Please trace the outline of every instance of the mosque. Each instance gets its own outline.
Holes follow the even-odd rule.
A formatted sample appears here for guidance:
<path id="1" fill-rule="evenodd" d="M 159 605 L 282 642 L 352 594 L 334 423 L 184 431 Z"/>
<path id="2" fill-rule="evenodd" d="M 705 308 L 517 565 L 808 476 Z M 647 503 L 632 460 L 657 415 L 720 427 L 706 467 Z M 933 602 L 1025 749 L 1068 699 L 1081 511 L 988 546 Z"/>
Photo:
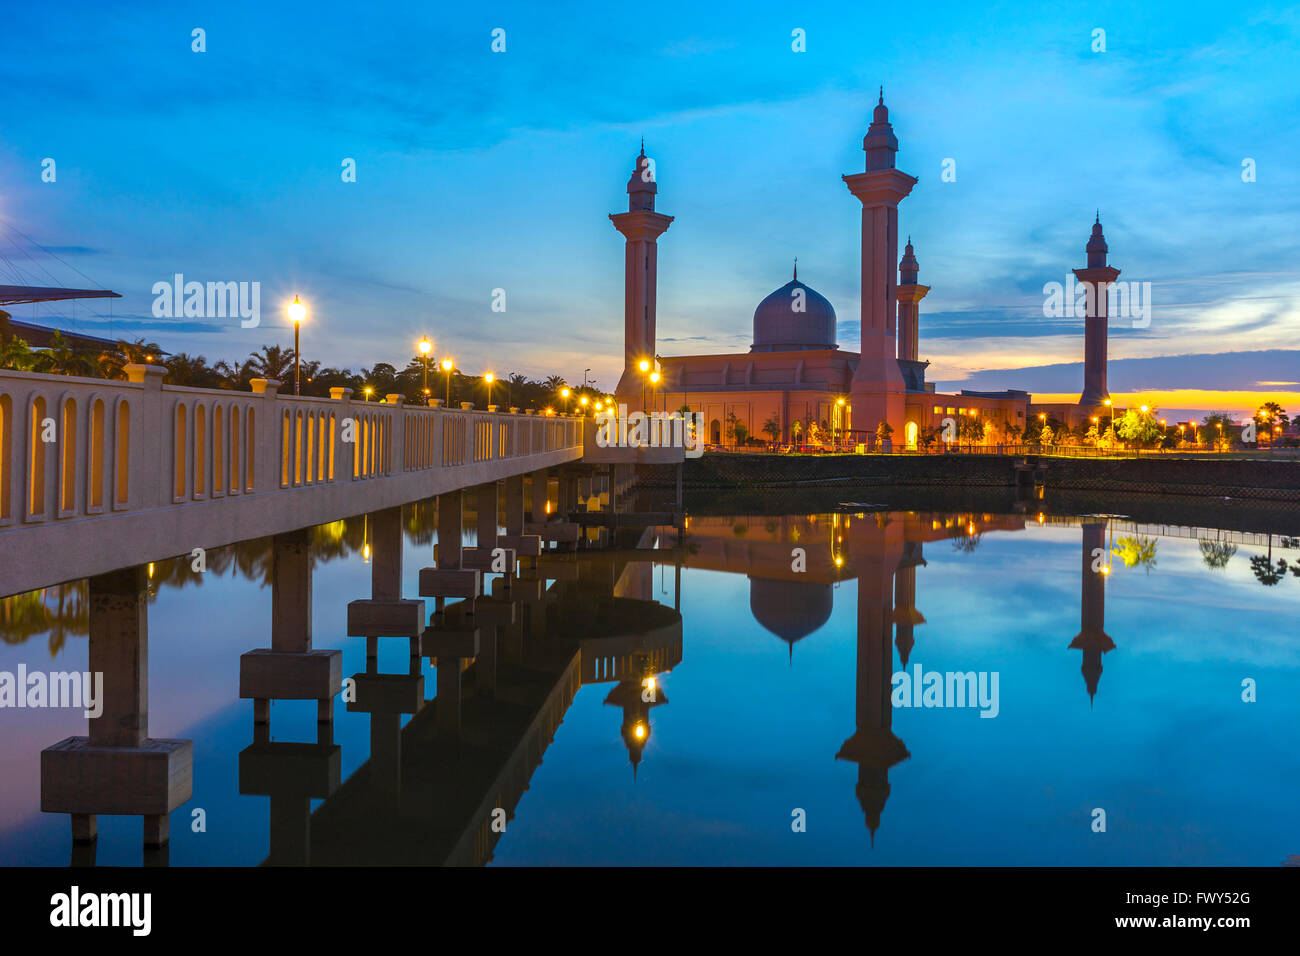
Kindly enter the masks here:
<path id="1" fill-rule="evenodd" d="M 662 356 L 655 351 L 657 243 L 674 218 L 655 210 L 657 182 L 643 146 L 627 185 L 628 211 L 609 216 L 625 239 L 625 358 L 615 396 L 630 409 L 690 410 L 704 413 L 710 444 L 732 443 L 740 425 L 749 436 L 789 443 L 838 440 L 873 447 L 882 421 L 889 426 L 891 444 L 914 448 L 930 428 L 942 434 L 945 420 L 984 420 L 986 444 L 1013 441 L 1041 414 L 1073 427 L 1094 415 L 1111 416 L 1106 381 L 1107 287 L 1120 273 L 1106 264 L 1107 248 L 1098 218 L 1086 247 L 1087 268 L 1074 270 L 1081 284 L 1094 283 L 1100 294 L 1092 296 L 1086 320 L 1084 389 L 1078 404 L 1035 406 L 1026 390 L 938 392 L 926 379 L 927 362 L 919 358 L 920 303 L 932 287 L 919 283 L 919 264 L 910 238 L 898 260 L 898 206 L 919 180 L 894 168 L 898 145 L 881 92 L 863 143 L 866 170 L 841 177 L 862 206 L 860 352 L 843 351 L 836 342 L 837 315 L 830 301 L 798 279 L 797 264 L 792 279 L 765 297 L 753 312 L 753 343 L 746 353 Z"/>

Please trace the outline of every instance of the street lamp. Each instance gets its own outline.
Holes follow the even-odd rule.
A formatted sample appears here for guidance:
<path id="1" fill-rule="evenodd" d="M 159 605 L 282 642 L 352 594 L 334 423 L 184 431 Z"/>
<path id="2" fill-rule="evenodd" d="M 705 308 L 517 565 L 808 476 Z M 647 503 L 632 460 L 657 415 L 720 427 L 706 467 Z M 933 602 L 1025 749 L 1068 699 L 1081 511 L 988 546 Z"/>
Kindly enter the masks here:
<path id="1" fill-rule="evenodd" d="M 661 377 L 659 371 L 655 371 L 650 373 L 649 377 L 652 389 L 652 410 L 657 403 L 657 387 Z"/>
<path id="2" fill-rule="evenodd" d="M 288 315 L 294 325 L 294 335 L 295 395 L 300 395 L 300 326 L 306 314 L 306 306 L 301 302 L 299 297 L 296 293 L 294 299 L 287 307 Z"/>
<path id="3" fill-rule="evenodd" d="M 560 389 L 560 396 L 564 399 L 565 413 L 567 416 L 569 404 L 569 399 L 571 391 L 566 385 Z"/>
<path id="4" fill-rule="evenodd" d="M 446 406 L 450 407 L 450 383 L 451 373 L 454 367 L 454 361 L 450 358 L 445 358 L 441 364 L 443 369 L 446 373 Z"/>
<path id="5" fill-rule="evenodd" d="M 486 385 L 487 397 L 487 404 L 490 410 L 491 406 L 491 388 L 495 378 L 494 374 L 491 372 L 484 373 L 484 380 Z"/>
<path id="6" fill-rule="evenodd" d="M 365 396 L 365 401 L 368 401 L 370 396 L 373 391 L 373 388 L 369 386 L 366 386 L 362 389 Z"/>
<path id="7" fill-rule="evenodd" d="M 582 407 L 582 413 L 585 418 L 586 405 L 587 407 L 589 400 L 586 395 L 582 395 L 579 400 L 580 404 Z"/>
<path id="8" fill-rule="evenodd" d="M 428 367 L 428 357 L 431 352 L 433 345 L 426 335 L 416 344 L 422 360 L 422 390 L 427 399 L 429 391 L 427 379 Z"/>

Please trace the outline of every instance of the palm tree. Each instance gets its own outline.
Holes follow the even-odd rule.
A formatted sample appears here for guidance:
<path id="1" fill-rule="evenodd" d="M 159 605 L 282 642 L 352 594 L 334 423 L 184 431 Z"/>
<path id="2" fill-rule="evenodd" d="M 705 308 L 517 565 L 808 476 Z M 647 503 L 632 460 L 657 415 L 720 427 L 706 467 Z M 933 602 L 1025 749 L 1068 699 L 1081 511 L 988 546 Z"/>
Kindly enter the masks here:
<path id="1" fill-rule="evenodd" d="M 267 346 L 263 345 L 260 354 L 256 352 L 250 354 L 246 367 L 253 373 L 252 377 L 263 378 L 270 380 L 285 381 L 288 374 L 292 371 L 294 358 L 292 349 L 284 349 L 278 345 Z"/>
<path id="2" fill-rule="evenodd" d="M 71 375 L 90 374 L 93 370 L 93 363 L 56 329 L 47 348 L 38 350 L 38 358 L 37 362 L 39 370 L 58 374 Z"/>
<path id="3" fill-rule="evenodd" d="M 137 338 L 133 343 L 125 340 L 118 340 L 117 349 L 126 362 L 132 364 L 146 364 L 157 360 L 162 352 L 161 347 L 152 342 L 147 342 L 142 338 Z"/>
<path id="4" fill-rule="evenodd" d="M 21 371 L 33 371 L 37 364 L 39 357 L 30 347 L 26 341 L 20 338 L 12 337 L 0 347 L 0 367 Z"/>

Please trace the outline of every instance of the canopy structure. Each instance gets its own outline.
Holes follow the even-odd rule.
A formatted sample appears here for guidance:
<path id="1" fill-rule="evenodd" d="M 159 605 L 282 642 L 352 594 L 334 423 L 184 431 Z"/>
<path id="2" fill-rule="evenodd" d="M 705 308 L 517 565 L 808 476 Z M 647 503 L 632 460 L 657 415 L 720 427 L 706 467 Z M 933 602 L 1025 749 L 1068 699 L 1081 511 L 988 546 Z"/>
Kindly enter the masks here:
<path id="1" fill-rule="evenodd" d="M 18 304 L 93 298 L 120 298 L 121 294 L 106 290 L 85 290 L 50 287 L 0 285 L 0 307 Z"/>

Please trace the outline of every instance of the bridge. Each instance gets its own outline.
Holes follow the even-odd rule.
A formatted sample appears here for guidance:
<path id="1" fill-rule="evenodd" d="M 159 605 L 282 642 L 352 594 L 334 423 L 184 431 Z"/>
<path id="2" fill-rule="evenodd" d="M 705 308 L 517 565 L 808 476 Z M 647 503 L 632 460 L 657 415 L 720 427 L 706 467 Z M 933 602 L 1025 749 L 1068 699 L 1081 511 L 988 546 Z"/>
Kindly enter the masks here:
<path id="1" fill-rule="evenodd" d="M 572 418 L 405 405 L 397 394 L 382 403 L 353 400 L 348 389 L 332 389 L 331 400 L 283 395 L 276 380 L 253 380 L 251 393 L 163 385 L 164 369 L 150 365 L 128 365 L 128 382 L 9 371 L 0 374 L 0 593 L 8 595 L 235 542 L 295 530 L 467 488 L 533 474 L 545 478 L 547 469 L 580 460 L 583 452 L 583 422 Z M 506 491 L 513 506 L 510 533 L 523 533 L 523 486 Z"/>
<path id="2" fill-rule="evenodd" d="M 253 379 L 250 392 L 167 386 L 162 367 L 132 363 L 126 382 L 8 371 L 0 377 L 0 597 L 85 578 L 89 585 L 89 670 L 104 675 L 102 716 L 89 722 L 89 735 L 69 737 L 42 752 L 42 810 L 71 816 L 74 844 L 94 844 L 98 814 L 141 815 L 146 848 L 168 844 L 170 812 L 191 798 L 192 742 L 149 737 L 147 575 L 154 562 L 180 555 L 202 560 L 209 549 L 270 536 L 272 544 L 271 647 L 251 650 L 240 659 L 240 696 L 252 700 L 255 725 L 263 738 L 273 700 L 315 700 L 322 731 L 332 726 L 335 699 L 343 689 L 340 651 L 313 648 L 311 619 L 311 529 L 365 514 L 373 547 L 371 595 L 348 604 L 348 635 L 365 638 L 368 662 L 377 660 L 380 638 L 409 640 L 412 662 L 429 656 L 438 666 L 438 719 L 418 724 L 439 735 L 461 733 L 462 672 L 475 661 L 478 673 L 496 672 L 499 631 L 520 599 L 545 595 L 547 578 L 519 576 L 521 566 L 534 567 L 548 545 L 568 547 L 617 534 L 613 528 L 584 528 L 574 519 L 597 506 L 613 509 L 632 482 L 631 468 L 644 454 L 603 449 L 584 464 L 584 446 L 595 451 L 594 424 L 580 419 L 475 409 L 409 406 L 395 393 L 382 402 L 354 401 L 348 389 L 334 388 L 329 399 L 281 395 L 277 380 Z M 438 498 L 436 563 L 420 571 L 419 599 L 402 595 L 402 505 Z M 421 709 L 422 688 L 405 686 L 410 675 L 359 674 L 353 679 L 361 705 L 383 715 L 372 736 L 391 745 L 400 715 Z M 478 518 L 475 548 L 462 547 L 462 518 L 467 490 Z M 636 642 L 602 666 L 606 673 L 636 648 Z M 576 672 L 574 644 L 558 673 Z M 484 593 L 491 573 L 503 596 Z M 434 598 L 435 614 L 427 616 L 424 597 Z"/>

